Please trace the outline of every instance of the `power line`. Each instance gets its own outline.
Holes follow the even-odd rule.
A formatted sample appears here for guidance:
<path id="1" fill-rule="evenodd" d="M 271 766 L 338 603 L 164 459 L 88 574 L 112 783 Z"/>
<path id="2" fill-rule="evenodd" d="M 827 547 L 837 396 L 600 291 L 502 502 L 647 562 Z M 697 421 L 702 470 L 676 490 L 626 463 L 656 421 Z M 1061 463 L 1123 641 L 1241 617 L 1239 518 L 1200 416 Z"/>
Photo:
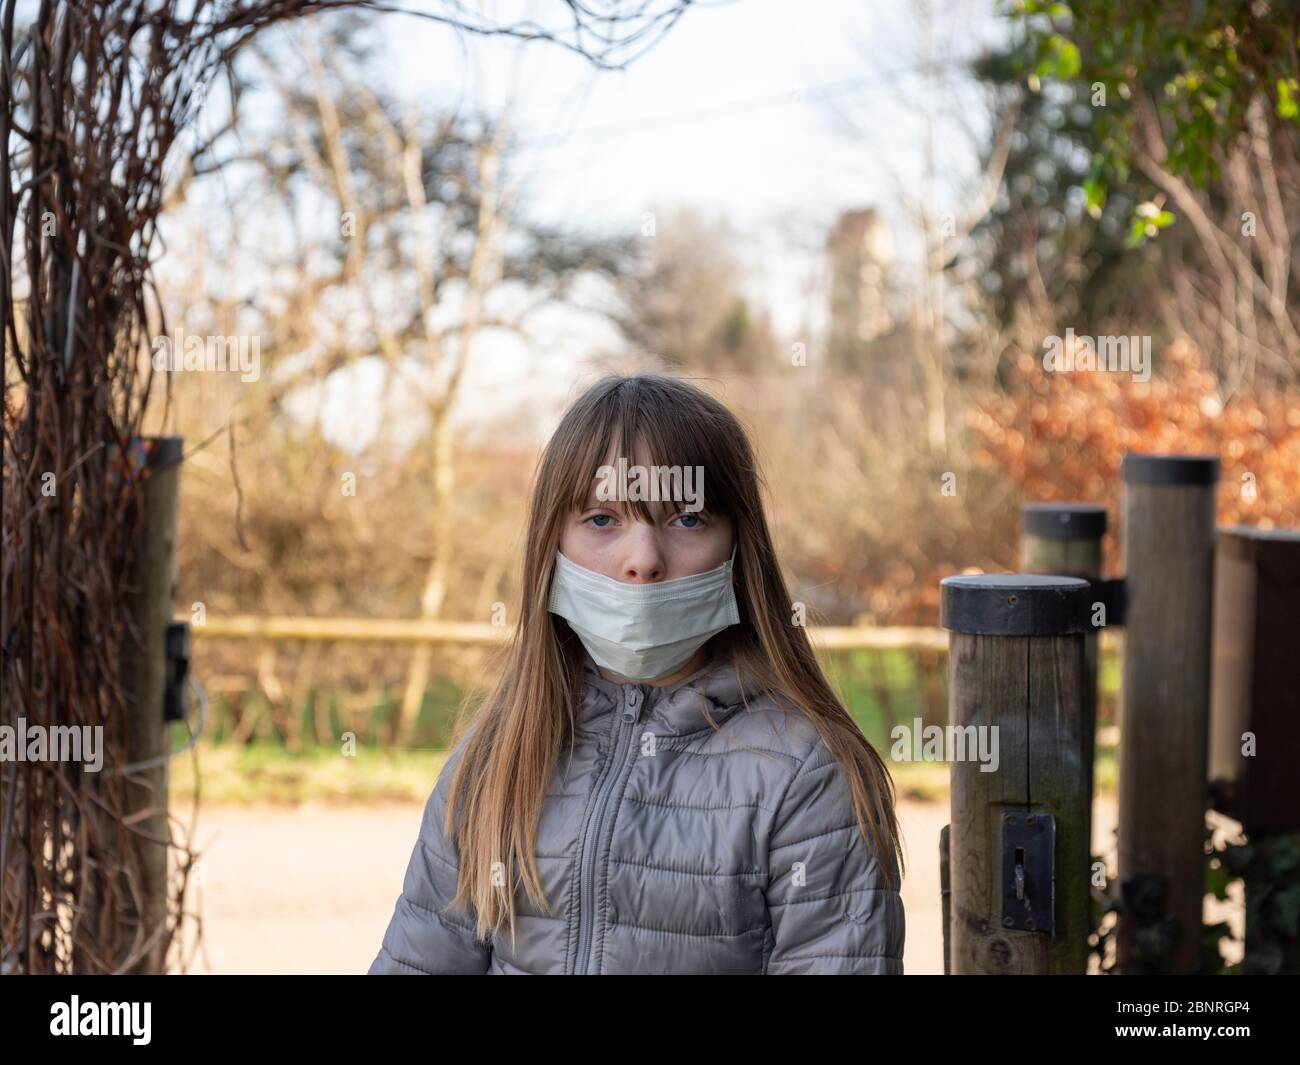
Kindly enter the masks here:
<path id="1" fill-rule="evenodd" d="M 802 91 L 805 99 L 824 99 L 857 91 L 891 77 L 933 67 L 964 65 L 972 60 L 968 58 L 956 61 L 942 61 L 930 60 L 884 71 L 818 84 L 805 89 L 797 85 L 789 92 L 761 96 L 726 104 L 624 122 L 612 123 L 564 134 L 522 139 L 515 144 L 519 150 L 542 150 L 567 146 L 572 140 L 621 136 L 661 128 L 667 128 L 707 118 L 721 117 L 747 111 L 756 111 L 777 106 L 789 106 L 796 93 Z"/>

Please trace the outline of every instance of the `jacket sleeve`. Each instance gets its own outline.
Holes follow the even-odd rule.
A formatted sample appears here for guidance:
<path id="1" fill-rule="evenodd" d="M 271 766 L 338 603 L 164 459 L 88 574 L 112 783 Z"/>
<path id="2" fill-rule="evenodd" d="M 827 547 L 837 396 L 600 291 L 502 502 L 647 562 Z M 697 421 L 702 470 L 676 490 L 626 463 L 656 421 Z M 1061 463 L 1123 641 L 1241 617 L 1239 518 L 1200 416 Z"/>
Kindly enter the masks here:
<path id="1" fill-rule="evenodd" d="M 402 891 L 368 975 L 423 974 L 485 974 L 490 967 L 491 945 L 475 939 L 472 913 L 460 908 L 448 909 L 455 895 L 459 870 L 459 851 L 454 839 L 448 840 L 443 830 L 447 794 L 458 755 L 463 748 L 463 741 L 449 757 L 425 805 L 421 827 L 405 875 Z"/>
<path id="2" fill-rule="evenodd" d="M 887 884 L 857 825 L 847 775 L 820 739 L 793 778 L 777 812 L 769 839 L 767 901 L 773 941 L 765 972 L 772 975 L 811 974 L 902 975 L 905 922 L 895 856 L 889 855 L 894 887 Z"/>

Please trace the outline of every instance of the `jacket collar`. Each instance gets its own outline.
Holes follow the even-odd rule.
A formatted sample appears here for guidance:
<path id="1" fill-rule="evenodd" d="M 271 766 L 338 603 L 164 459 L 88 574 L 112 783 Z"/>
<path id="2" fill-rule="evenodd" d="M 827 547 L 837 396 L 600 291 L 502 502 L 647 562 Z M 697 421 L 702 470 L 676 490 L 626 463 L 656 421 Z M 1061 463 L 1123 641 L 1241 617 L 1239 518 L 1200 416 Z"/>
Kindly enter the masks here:
<path id="1" fill-rule="evenodd" d="M 648 684 L 619 684 L 602 676 L 588 653 L 583 649 L 583 670 L 584 692 L 578 717 L 581 725 L 591 729 L 596 719 L 612 711 L 625 710 L 627 694 L 638 692 L 639 718 L 654 732 L 680 736 L 712 728 L 710 721 L 719 725 L 762 693 L 763 689 L 757 680 L 744 674 L 730 658 L 716 658 L 699 670 L 670 687 L 658 687 Z"/>

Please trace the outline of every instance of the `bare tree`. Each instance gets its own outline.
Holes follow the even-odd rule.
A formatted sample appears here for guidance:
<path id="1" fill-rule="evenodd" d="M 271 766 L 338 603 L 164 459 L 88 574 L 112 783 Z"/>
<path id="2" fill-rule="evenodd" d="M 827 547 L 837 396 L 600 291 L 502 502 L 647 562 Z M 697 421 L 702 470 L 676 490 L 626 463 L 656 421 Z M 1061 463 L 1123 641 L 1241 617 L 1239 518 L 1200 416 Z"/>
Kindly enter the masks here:
<path id="1" fill-rule="evenodd" d="M 159 214 L 166 199 L 166 164 L 204 86 L 267 25 L 345 8 L 405 13 L 472 33 L 549 41 L 585 55 L 596 65 L 615 68 L 645 51 L 690 5 L 688 0 L 648 3 L 619 0 L 555 0 L 553 27 L 536 22 L 496 23 L 451 0 L 424 11 L 358 0 L 108 0 L 98 4 L 42 3 L 30 25 L 18 25 L 18 0 L 5 0 L 0 25 L 0 144 L 5 176 L 0 195 L 5 273 L 0 301 L 4 316 L 3 612 L 0 616 L 5 721 L 24 716 L 47 726 L 105 726 L 107 767 L 125 764 L 123 650 L 130 639 L 127 588 L 137 529 L 139 487 L 125 458 L 151 404 L 152 365 L 139 357 L 151 330 L 149 302 Z M 183 877 L 163 928 L 125 919 L 119 881 L 138 895 L 139 865 L 131 844 L 140 827 L 126 819 L 126 775 L 65 774 L 57 763 L 27 764 L 0 780 L 0 970 L 123 972 L 164 953 L 183 914 Z"/>
<path id="2" fill-rule="evenodd" d="M 1265 114 L 1266 101 L 1258 95 L 1247 108 L 1248 133 L 1228 148 L 1221 188 L 1198 189 L 1166 166 L 1169 153 L 1165 134 L 1151 99 L 1139 88 L 1132 99 L 1139 136 L 1133 146 L 1138 167 L 1188 220 L 1200 248 L 1208 277 L 1194 265 L 1176 264 L 1179 305 L 1193 337 L 1200 332 L 1195 323 L 1204 315 L 1217 345 L 1220 376 L 1229 395 L 1243 385 L 1253 383 L 1261 366 L 1267 380 L 1293 381 L 1300 372 L 1300 306 L 1290 297 L 1292 252 L 1300 238 L 1300 175 L 1295 134 L 1283 124 L 1274 139 Z"/>
<path id="3" fill-rule="evenodd" d="M 625 340 L 645 363 L 676 370 L 706 373 L 752 373 L 772 366 L 776 344 L 771 324 L 743 293 L 746 276 L 737 231 L 728 224 L 704 218 L 689 208 L 652 212 L 653 233 L 645 232 L 639 240 L 640 260 L 636 268 L 618 280 L 619 305 L 612 315 Z"/>

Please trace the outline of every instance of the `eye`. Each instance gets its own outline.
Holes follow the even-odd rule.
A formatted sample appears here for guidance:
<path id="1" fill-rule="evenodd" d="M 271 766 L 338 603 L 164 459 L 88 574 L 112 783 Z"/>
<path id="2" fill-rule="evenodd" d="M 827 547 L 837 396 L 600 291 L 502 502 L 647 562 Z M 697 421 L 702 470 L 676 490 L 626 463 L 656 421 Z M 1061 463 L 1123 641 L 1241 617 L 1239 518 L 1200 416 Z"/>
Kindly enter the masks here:
<path id="1" fill-rule="evenodd" d="M 699 513 L 691 512 L 687 512 L 678 516 L 677 521 L 690 522 L 694 524 L 685 524 L 681 527 L 691 529 L 703 527 L 706 523 Z"/>
<path id="2" fill-rule="evenodd" d="M 601 513 L 591 515 L 587 519 L 583 519 L 584 523 L 594 523 L 592 527 L 599 528 L 605 528 L 609 526 L 605 522 L 612 522 L 614 519 L 612 515 Z"/>

